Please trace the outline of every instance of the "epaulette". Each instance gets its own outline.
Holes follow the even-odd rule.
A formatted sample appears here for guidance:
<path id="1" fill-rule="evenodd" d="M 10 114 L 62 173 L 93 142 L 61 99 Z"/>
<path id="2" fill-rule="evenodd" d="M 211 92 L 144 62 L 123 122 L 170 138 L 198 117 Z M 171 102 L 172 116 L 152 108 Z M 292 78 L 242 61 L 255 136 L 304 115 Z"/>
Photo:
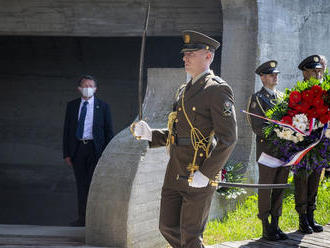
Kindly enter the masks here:
<path id="1" fill-rule="evenodd" d="M 225 81 L 221 78 L 218 76 L 214 76 L 216 75 L 212 76 L 212 79 L 218 83 L 221 84 L 225 83 Z"/>

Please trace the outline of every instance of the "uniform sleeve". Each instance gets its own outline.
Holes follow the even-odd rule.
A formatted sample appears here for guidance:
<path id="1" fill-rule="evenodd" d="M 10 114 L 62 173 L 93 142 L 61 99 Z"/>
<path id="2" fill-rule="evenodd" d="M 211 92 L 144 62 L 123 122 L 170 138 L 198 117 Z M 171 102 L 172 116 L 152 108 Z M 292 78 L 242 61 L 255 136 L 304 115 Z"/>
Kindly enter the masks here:
<path id="1" fill-rule="evenodd" d="M 162 146 L 165 146 L 167 141 L 168 134 L 168 130 L 166 129 L 156 129 L 152 130 L 152 141 L 148 143 L 150 148 L 154 148 Z"/>
<path id="2" fill-rule="evenodd" d="M 264 126 L 265 128 L 266 124 L 265 120 L 249 115 L 248 117 L 247 115 L 248 121 L 253 131 L 256 135 L 260 137 L 264 137 L 263 128 Z M 256 95 L 252 95 L 248 104 L 247 109 L 248 112 L 262 116 L 264 116 L 264 113 L 261 107 L 256 98 Z"/>
<path id="3" fill-rule="evenodd" d="M 232 152 L 235 146 L 237 139 L 237 126 L 236 115 L 234 105 L 234 100 L 233 93 L 231 89 L 228 85 L 217 85 L 211 90 L 210 107 L 213 130 L 215 131 L 215 135 L 217 139 L 217 144 L 209 156 L 209 157 L 204 160 L 204 162 L 200 168 L 200 171 L 211 180 L 214 180 L 218 173 L 223 168 L 225 164 Z"/>

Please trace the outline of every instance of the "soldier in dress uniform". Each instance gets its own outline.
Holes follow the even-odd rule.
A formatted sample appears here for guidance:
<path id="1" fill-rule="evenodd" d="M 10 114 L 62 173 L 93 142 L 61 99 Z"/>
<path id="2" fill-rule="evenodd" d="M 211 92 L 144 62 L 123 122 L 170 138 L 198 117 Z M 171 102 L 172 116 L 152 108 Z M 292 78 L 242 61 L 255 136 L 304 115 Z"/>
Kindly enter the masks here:
<path id="1" fill-rule="evenodd" d="M 257 217 L 261 219 L 263 228 L 263 238 L 274 241 L 281 239 L 286 239 L 289 237 L 284 233 L 282 232 L 278 225 L 279 217 L 281 216 L 282 208 L 282 204 L 284 189 L 258 189 L 258 206 L 259 212 Z M 251 96 L 248 104 L 247 111 L 261 116 L 265 116 L 265 112 L 274 106 L 277 98 L 281 97 L 282 93 L 276 89 L 278 82 L 278 75 L 279 71 L 277 67 L 277 61 L 271 60 L 262 64 L 256 69 L 255 73 L 259 75 L 262 82 L 263 86 L 260 90 Z M 268 124 L 262 119 L 248 115 L 248 120 L 253 131 L 256 135 L 256 159 L 258 160 L 262 152 L 273 156 L 272 144 L 264 137 L 263 128 Z M 259 173 L 259 184 L 276 184 L 287 183 L 289 169 L 286 167 L 271 168 L 262 164 L 258 163 Z M 268 219 L 269 215 L 271 215 L 271 224 Z"/>
<path id="2" fill-rule="evenodd" d="M 215 190 L 211 183 L 218 180 L 219 174 L 233 150 L 237 139 L 237 127 L 233 93 L 231 87 L 222 79 L 214 75 L 209 68 L 213 60 L 215 51 L 220 45 L 217 41 L 201 33 L 194 31 L 183 31 L 184 46 L 182 50 L 185 69 L 191 76 L 191 80 L 186 84 L 182 85 L 178 91 L 173 107 L 173 111 L 169 116 L 168 129 L 151 129 L 146 122 L 142 121 L 132 124 L 133 134 L 141 139 L 149 140 L 150 147 L 168 146 L 170 155 L 161 195 L 160 221 L 159 227 L 162 234 L 172 247 L 199 248 L 204 247 L 202 236 L 208 217 L 212 196 Z M 184 177 L 189 180 L 177 180 Z"/>
<path id="3" fill-rule="evenodd" d="M 299 215 L 299 230 L 303 233 L 310 234 L 314 231 L 315 232 L 323 232 L 323 227 L 315 222 L 314 217 L 314 211 L 316 208 L 316 200 L 318 189 L 320 179 L 321 171 L 315 170 L 311 173 L 308 173 L 305 168 L 301 168 L 294 176 L 295 192 L 295 208 Z M 321 59 L 319 55 L 311 55 L 303 60 L 298 67 L 303 73 L 304 81 L 306 81 L 313 77 L 319 80 L 322 80 L 324 71 L 321 63 Z"/>

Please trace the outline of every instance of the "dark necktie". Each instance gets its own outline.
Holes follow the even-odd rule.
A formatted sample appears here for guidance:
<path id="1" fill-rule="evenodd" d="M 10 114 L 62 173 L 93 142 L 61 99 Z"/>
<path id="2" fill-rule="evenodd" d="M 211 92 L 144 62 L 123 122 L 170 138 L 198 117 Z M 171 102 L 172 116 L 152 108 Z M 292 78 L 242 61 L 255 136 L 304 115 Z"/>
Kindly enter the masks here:
<path id="1" fill-rule="evenodd" d="M 78 124 L 76 132 L 76 137 L 79 141 L 80 140 L 83 138 L 84 127 L 85 117 L 86 119 L 87 107 L 88 101 L 84 101 L 83 105 L 81 109 L 79 120 L 78 119 Z"/>

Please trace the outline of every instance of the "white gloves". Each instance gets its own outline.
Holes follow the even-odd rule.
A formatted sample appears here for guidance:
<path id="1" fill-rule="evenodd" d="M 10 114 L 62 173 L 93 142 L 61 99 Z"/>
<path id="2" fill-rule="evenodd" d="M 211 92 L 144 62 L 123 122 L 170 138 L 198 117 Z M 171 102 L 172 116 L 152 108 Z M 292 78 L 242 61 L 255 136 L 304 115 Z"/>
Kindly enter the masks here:
<path id="1" fill-rule="evenodd" d="M 207 186 L 209 182 L 209 178 L 204 175 L 199 171 L 197 171 L 199 170 L 195 171 L 192 182 L 189 183 L 190 188 L 191 187 L 198 188 L 202 188 Z"/>
<path id="2" fill-rule="evenodd" d="M 133 135 L 139 139 L 145 140 L 152 141 L 152 131 L 148 124 L 145 121 L 141 120 L 137 122 L 132 124 L 131 127 L 133 131 Z"/>

